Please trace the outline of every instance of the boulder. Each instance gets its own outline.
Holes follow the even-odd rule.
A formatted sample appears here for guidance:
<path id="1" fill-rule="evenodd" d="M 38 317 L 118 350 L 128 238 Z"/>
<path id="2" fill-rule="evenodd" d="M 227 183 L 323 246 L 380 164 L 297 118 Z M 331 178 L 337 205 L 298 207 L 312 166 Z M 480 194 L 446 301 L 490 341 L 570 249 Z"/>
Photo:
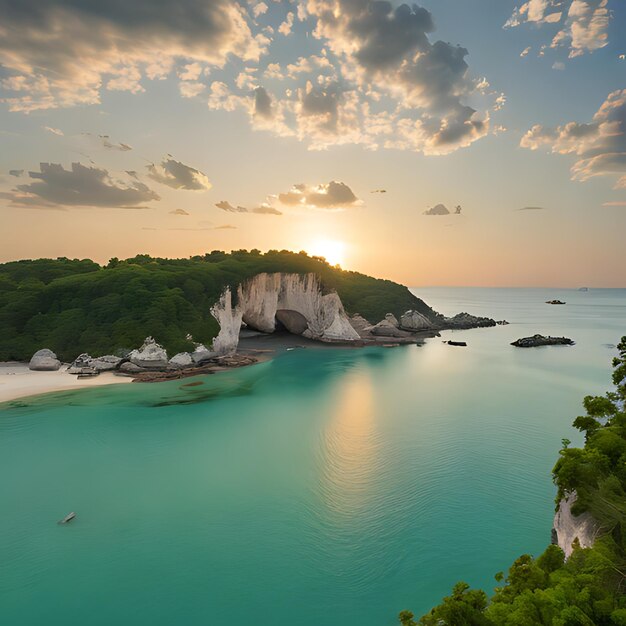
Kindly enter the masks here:
<path id="1" fill-rule="evenodd" d="M 168 360 L 167 353 L 164 348 L 157 343 L 152 337 L 147 337 L 144 342 L 141 348 L 132 351 L 129 356 L 130 362 L 139 367 L 149 369 L 165 369 L 168 364 Z"/>
<path id="2" fill-rule="evenodd" d="M 181 352 L 172 357 L 169 361 L 169 368 L 176 369 L 181 369 L 194 366 L 194 362 L 191 355 L 187 352 Z"/>
<path id="3" fill-rule="evenodd" d="M 297 335 L 302 335 L 308 328 L 308 323 L 306 318 L 300 313 L 298 311 L 285 309 L 278 309 L 275 316 L 276 320 L 282 324 L 289 333 Z"/>
<path id="4" fill-rule="evenodd" d="M 399 323 L 397 319 L 393 313 L 387 313 L 385 316 L 385 320 L 391 324 L 393 326 L 397 328 L 399 327 Z"/>
<path id="5" fill-rule="evenodd" d="M 146 369 L 135 364 L 129 361 L 120 364 L 119 371 L 126 374 L 134 374 L 147 371 Z"/>
<path id="6" fill-rule="evenodd" d="M 191 355 L 192 360 L 194 364 L 198 365 L 215 358 L 219 354 L 215 351 L 207 349 L 203 344 L 199 344 Z"/>
<path id="7" fill-rule="evenodd" d="M 68 368 L 68 373 L 73 374 L 86 373 L 82 370 L 92 370 L 96 372 L 110 371 L 117 369 L 122 359 L 112 355 L 106 355 L 94 358 L 87 353 L 83 353 L 76 358 Z"/>
<path id="8" fill-rule="evenodd" d="M 406 337 L 411 336 L 409 332 L 402 330 L 392 324 L 388 319 L 385 319 L 372 327 L 370 331 L 372 335 L 386 337 Z"/>
<path id="9" fill-rule="evenodd" d="M 553 345 L 574 345 L 575 343 L 572 339 L 565 337 L 560 337 L 544 336 L 536 333 L 534 336 L 530 337 L 521 338 L 511 343 L 512 346 L 526 348 Z"/>
<path id="10" fill-rule="evenodd" d="M 371 323 L 359 314 L 354 314 L 349 320 L 351 325 L 359 335 L 360 337 L 364 337 L 369 336 L 372 325 Z"/>
<path id="11" fill-rule="evenodd" d="M 411 331 L 426 330 L 432 329 L 433 325 L 427 317 L 417 311 L 411 310 L 407 311 L 401 316 L 399 324 L 400 328 Z"/>
<path id="12" fill-rule="evenodd" d="M 29 369 L 35 371 L 55 371 L 59 370 L 61 363 L 57 358 L 55 353 L 48 349 L 41 349 L 34 353 L 29 364 Z"/>

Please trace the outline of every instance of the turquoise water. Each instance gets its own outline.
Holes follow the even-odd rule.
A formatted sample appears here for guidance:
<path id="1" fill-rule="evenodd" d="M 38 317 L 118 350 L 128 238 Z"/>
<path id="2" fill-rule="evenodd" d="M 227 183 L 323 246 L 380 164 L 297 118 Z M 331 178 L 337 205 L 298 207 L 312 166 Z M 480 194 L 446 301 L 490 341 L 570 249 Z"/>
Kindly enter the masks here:
<path id="1" fill-rule="evenodd" d="M 85 389 L 16 402 L 0 409 L 0 623 L 15 626 L 76 624 L 150 626 L 252 624 L 259 626 L 392 626 L 402 608 L 424 613 L 460 579 L 492 590 L 494 574 L 523 552 L 538 553 L 549 543 L 554 491 L 549 475 L 562 437 L 580 441 L 570 425 L 584 395 L 606 391 L 615 344 L 626 331 L 626 290 L 562 291 L 558 290 L 420 289 L 415 292 L 446 315 L 461 310 L 509 319 L 510 326 L 445 334 L 468 341 L 468 348 L 452 348 L 433 338 L 424 347 L 293 350 L 256 366 L 198 379 L 202 385 L 183 387 L 191 381 Z M 524 350 L 508 346 L 511 340 L 536 332 L 571 335 L 578 345 Z M 71 525 L 59 526 L 55 522 L 73 509 L 79 515 Z M 542 304 L 551 297 L 568 301 L 565 307 Z"/>

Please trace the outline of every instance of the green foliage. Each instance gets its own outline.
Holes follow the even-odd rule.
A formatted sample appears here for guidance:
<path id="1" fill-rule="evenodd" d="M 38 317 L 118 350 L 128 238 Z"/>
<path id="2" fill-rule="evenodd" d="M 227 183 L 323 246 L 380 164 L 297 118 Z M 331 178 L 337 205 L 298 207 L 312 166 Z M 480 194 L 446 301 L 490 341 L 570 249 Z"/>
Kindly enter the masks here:
<path id="1" fill-rule="evenodd" d="M 587 434 L 583 449 L 569 447 L 571 442 L 565 439 L 553 472 L 559 499 L 566 493 L 576 489 L 577 500 L 571 511 L 576 515 L 588 510 L 599 526 L 600 533 L 592 548 L 582 549 L 578 544 L 566 562 L 562 549 L 552 544 L 536 559 L 529 555 L 522 555 L 513 563 L 505 579 L 502 573 L 496 574 L 496 581 L 506 583 L 497 589 L 489 602 L 484 591 L 470 589 L 465 583 L 458 583 L 449 597 L 418 621 L 422 626 L 470 626 L 475 624 L 493 626 L 626 626 L 626 459 L 626 414 L 623 407 L 626 394 L 626 336 L 618 346 L 620 356 L 613 361 L 616 390 L 603 397 L 586 397 L 583 403 L 588 415 L 576 418 L 574 426 Z"/>
<path id="2" fill-rule="evenodd" d="M 200 342 L 210 342 L 220 329 L 209 310 L 227 286 L 235 287 L 258 273 L 269 272 L 317 273 L 325 291 L 337 290 L 348 313 L 359 313 L 372 322 L 380 321 L 388 311 L 398 316 L 408 309 L 415 309 L 433 318 L 438 315 L 401 285 L 332 267 L 322 258 L 284 251 L 266 252 L 240 250 L 229 253 L 216 251 L 187 259 L 164 259 L 141 255 L 125 260 L 112 258 L 104 268 L 90 260 L 46 259 L 11 262 L 0 266 L 0 360 L 28 360 L 36 350 L 47 346 L 63 360 L 71 360 L 83 351 L 93 354 L 115 353 L 139 346 L 147 335 L 153 335 L 171 354 L 189 349 L 188 333 Z"/>

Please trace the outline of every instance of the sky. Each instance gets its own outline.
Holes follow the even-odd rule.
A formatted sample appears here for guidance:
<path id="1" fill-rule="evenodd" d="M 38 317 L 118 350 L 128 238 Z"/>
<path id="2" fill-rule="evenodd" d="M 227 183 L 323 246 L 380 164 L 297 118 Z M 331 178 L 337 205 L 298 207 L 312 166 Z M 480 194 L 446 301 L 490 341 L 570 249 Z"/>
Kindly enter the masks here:
<path id="1" fill-rule="evenodd" d="M 321 255 L 344 268 L 413 285 L 626 287 L 626 2 L 619 0 L 426 0 L 419 5 L 385 1 L 347 0 L 0 0 L 0 261 L 42 257 L 91 258 L 99 262 L 145 253 L 165 257 L 186 257 L 215 250 L 285 249 Z"/>

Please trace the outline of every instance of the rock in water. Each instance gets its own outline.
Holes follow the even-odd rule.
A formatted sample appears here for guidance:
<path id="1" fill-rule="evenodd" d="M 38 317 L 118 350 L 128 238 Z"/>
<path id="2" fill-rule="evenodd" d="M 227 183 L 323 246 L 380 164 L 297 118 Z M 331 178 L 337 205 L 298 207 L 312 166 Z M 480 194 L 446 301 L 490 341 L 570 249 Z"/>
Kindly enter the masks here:
<path id="1" fill-rule="evenodd" d="M 411 336 L 409 332 L 400 329 L 390 321 L 387 317 L 369 330 L 372 335 L 386 337 L 406 337 Z"/>
<path id="2" fill-rule="evenodd" d="M 452 329 L 465 329 L 496 326 L 495 320 L 485 317 L 475 316 L 463 311 L 453 317 L 445 317 L 441 328 Z"/>
<path id="3" fill-rule="evenodd" d="M 511 343 L 512 346 L 525 348 L 552 345 L 574 345 L 575 343 L 572 339 L 565 337 L 557 337 L 545 336 L 538 334 L 530 337 L 521 338 Z"/>
<path id="4" fill-rule="evenodd" d="M 32 357 L 29 364 L 29 369 L 35 371 L 58 371 L 61 365 L 55 353 L 48 349 L 40 349 Z"/>
<path id="5" fill-rule="evenodd" d="M 167 353 L 164 348 L 157 343 L 152 337 L 147 337 L 140 349 L 133 350 L 129 356 L 130 362 L 136 366 L 148 369 L 165 369 L 168 364 L 168 360 Z"/>

